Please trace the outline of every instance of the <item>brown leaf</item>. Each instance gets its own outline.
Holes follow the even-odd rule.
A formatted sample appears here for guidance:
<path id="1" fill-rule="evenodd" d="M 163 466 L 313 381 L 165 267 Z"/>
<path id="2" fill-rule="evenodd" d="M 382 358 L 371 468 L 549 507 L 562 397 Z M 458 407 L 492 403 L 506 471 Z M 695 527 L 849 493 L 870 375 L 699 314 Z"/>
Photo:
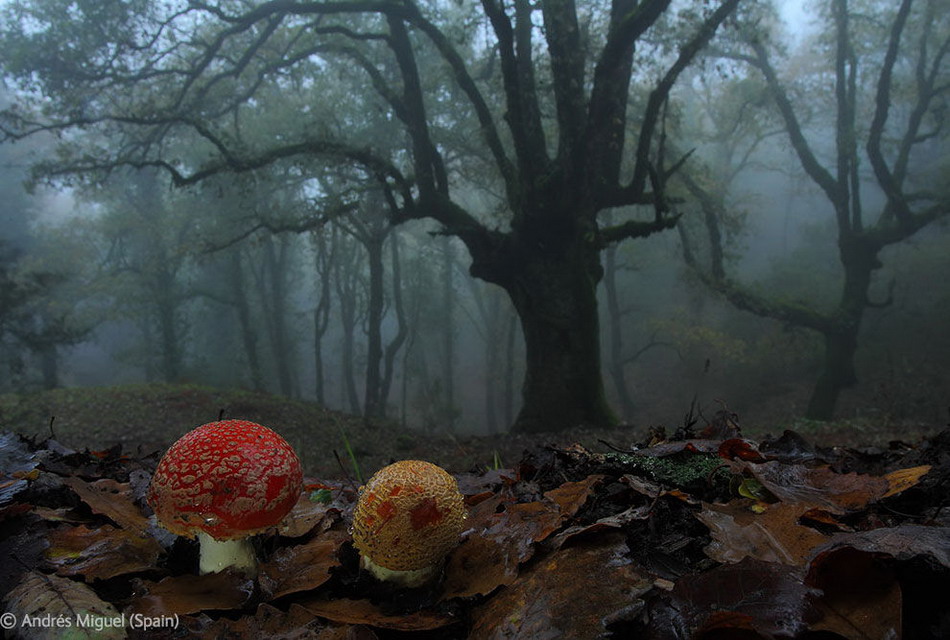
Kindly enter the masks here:
<path id="1" fill-rule="evenodd" d="M 296 603 L 312 614 L 338 623 L 355 624 L 364 624 L 375 627 L 404 631 L 423 631 L 441 628 L 459 622 L 454 617 L 432 611 L 422 610 L 400 615 L 386 614 L 369 600 L 356 600 L 343 598 L 331 600 L 318 599 L 314 598 Z"/>
<path id="2" fill-rule="evenodd" d="M 561 520 L 566 520 L 574 516 L 587 500 L 597 486 L 601 483 L 605 476 L 596 474 L 577 482 L 565 482 L 559 487 L 545 492 L 544 496 L 557 504 L 560 510 Z"/>
<path id="3" fill-rule="evenodd" d="M 227 571 L 203 575 L 184 575 L 167 577 L 157 583 L 147 581 L 142 584 L 148 593 L 133 600 L 129 608 L 129 613 L 140 613 L 147 616 L 186 614 L 207 610 L 229 610 L 243 608 L 250 600 L 254 590 L 254 581 L 239 573 Z"/>
<path id="4" fill-rule="evenodd" d="M 846 547 L 819 555 L 811 565 L 806 583 L 821 589 L 822 596 L 814 600 L 823 617 L 811 626 L 812 631 L 831 631 L 843 637 L 870 640 L 880 638 L 899 638 L 902 627 L 902 597 L 900 585 L 891 570 L 878 561 L 874 554 L 862 552 L 850 547 Z"/>
<path id="5" fill-rule="evenodd" d="M 698 638 L 713 630 L 720 632 L 715 637 L 749 637 L 738 634 L 738 630 L 752 631 L 765 637 L 795 637 L 806 630 L 816 614 L 808 597 L 817 592 L 803 583 L 801 569 L 794 567 L 747 558 L 738 563 L 722 565 L 704 573 L 689 575 L 679 579 L 668 596 L 655 600 L 650 609 L 648 638 Z"/>
<path id="6" fill-rule="evenodd" d="M 469 536 L 450 554 L 446 563 L 441 599 L 462 598 L 489 594 L 499 586 L 511 584 L 518 576 L 518 563 L 505 556 L 505 548 L 499 542 L 476 533 Z"/>
<path id="7" fill-rule="evenodd" d="M 748 440 L 740 438 L 731 438 L 722 442 L 718 448 L 718 455 L 723 458 L 729 460 L 737 459 L 755 462 L 761 462 L 766 460 L 758 450 L 756 444 Z"/>
<path id="8" fill-rule="evenodd" d="M 148 521 L 134 501 L 129 483 L 119 483 L 114 480 L 106 478 L 89 483 L 77 477 L 67 477 L 62 480 L 68 486 L 96 513 L 106 516 L 121 527 L 130 531 L 145 531 L 149 525 Z"/>
<path id="9" fill-rule="evenodd" d="M 896 527 L 851 533 L 837 534 L 825 545 L 814 550 L 813 556 L 817 558 L 820 554 L 844 547 L 851 547 L 868 553 L 888 555 L 902 562 L 925 554 L 945 567 L 950 569 L 950 527 L 935 527 L 907 524 Z"/>
<path id="10" fill-rule="evenodd" d="M 58 574 L 68 576 L 83 575 L 87 581 L 110 578 L 120 575 L 153 569 L 162 547 L 152 538 L 105 525 L 92 529 L 82 526 L 60 526 L 48 535 L 50 545 L 45 554 L 46 559 L 55 567 Z"/>
<path id="11" fill-rule="evenodd" d="M 340 565 L 338 554 L 339 549 L 346 537 L 342 535 L 335 536 L 322 536 L 305 544 L 278 549 L 269 562 L 261 564 L 259 578 L 261 586 L 269 593 L 271 598 L 277 598 L 291 593 L 315 589 L 330 579 L 330 569 Z"/>
<path id="12" fill-rule="evenodd" d="M 798 566 L 804 565 L 814 548 L 828 541 L 828 537 L 815 530 L 798 523 L 800 516 L 810 509 L 808 505 L 784 503 L 768 505 L 763 513 L 753 513 L 748 509 L 752 501 L 741 499 L 725 504 L 705 504 L 696 517 L 710 528 L 713 540 L 705 549 L 707 555 L 718 562 L 735 563 L 747 557 L 766 561 Z"/>
<path id="13" fill-rule="evenodd" d="M 883 477 L 888 481 L 888 488 L 886 492 L 882 497 L 886 498 L 902 492 L 916 485 L 920 480 L 922 476 L 928 473 L 931 469 L 931 465 L 924 465 L 897 470 L 887 474 Z"/>
<path id="14" fill-rule="evenodd" d="M 652 588 L 652 579 L 639 572 L 626 555 L 628 550 L 623 533 L 616 533 L 601 537 L 591 544 L 580 544 L 562 549 L 545 557 L 532 566 L 512 585 L 473 611 L 470 638 L 591 638 L 606 633 L 605 625 L 610 621 L 610 615 L 620 612 L 618 617 L 635 614 L 643 605 L 639 597 Z"/>
<path id="15" fill-rule="evenodd" d="M 299 606 L 292 605 L 286 613 L 268 604 L 260 604 L 254 615 L 247 615 L 234 620 L 223 617 L 214 622 L 203 630 L 202 636 L 206 638 L 221 638 L 255 640 L 266 638 L 302 639 L 306 638 L 314 640 L 347 640 L 347 631 L 350 627 L 333 626 L 324 624 L 309 611 Z M 367 639 L 376 637 L 370 631 Z"/>
<path id="16" fill-rule="evenodd" d="M 535 543 L 542 541 L 561 526 L 561 517 L 558 506 L 552 502 L 537 502 L 506 504 L 502 513 L 495 513 L 495 509 L 502 503 L 501 499 L 487 500 L 473 508 L 470 518 L 472 532 L 464 542 L 451 553 L 446 568 L 446 582 L 443 592 L 443 599 L 489 593 L 499 586 L 511 583 L 517 575 L 519 565 L 532 557 L 535 552 Z"/>
<path id="17" fill-rule="evenodd" d="M 290 512 L 281 522 L 278 527 L 279 534 L 288 537 L 301 537 L 312 531 L 317 525 L 321 526 L 320 531 L 325 531 L 333 522 L 334 516 L 339 515 L 339 510 L 318 502 L 310 500 L 308 493 L 303 493 Z"/>
<path id="18" fill-rule="evenodd" d="M 652 505 L 648 504 L 629 508 L 623 512 L 602 518 L 588 525 L 581 525 L 569 527 L 546 541 L 545 546 L 554 549 L 559 549 L 570 540 L 597 532 L 611 530 L 622 529 L 635 520 L 644 520 L 650 517 Z"/>
<path id="19" fill-rule="evenodd" d="M 91 638 L 107 640 L 126 637 L 120 613 L 110 604 L 103 601 L 85 584 L 53 575 L 48 576 L 35 571 L 24 573 L 21 582 L 9 592 L 5 598 L 6 612 L 13 614 L 20 625 L 11 630 L 14 637 L 36 640 L 60 640 L 68 632 L 70 638 Z M 28 627 L 22 626 L 25 616 L 43 621 Z M 57 626 L 58 619 L 63 621 L 70 626 Z"/>
<path id="20" fill-rule="evenodd" d="M 801 465 L 790 465 L 773 461 L 762 464 L 748 462 L 734 463 L 744 465 L 773 494 L 781 501 L 789 503 L 802 503 L 824 508 L 834 513 L 845 513 L 863 509 L 871 502 L 878 500 L 884 496 L 888 489 L 888 480 L 882 477 L 856 473 L 838 474 L 827 467 L 815 468 L 807 468 Z"/>

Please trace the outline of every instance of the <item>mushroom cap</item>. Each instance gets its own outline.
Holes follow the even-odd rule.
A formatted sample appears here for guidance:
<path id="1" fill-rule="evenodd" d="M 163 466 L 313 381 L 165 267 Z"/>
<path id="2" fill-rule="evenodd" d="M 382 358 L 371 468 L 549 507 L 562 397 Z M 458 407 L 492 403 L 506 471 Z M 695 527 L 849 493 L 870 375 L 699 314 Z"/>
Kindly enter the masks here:
<path id="1" fill-rule="evenodd" d="M 466 515 L 463 499 L 455 479 L 439 466 L 420 460 L 404 460 L 382 468 L 360 489 L 360 495 L 353 516 L 353 543 L 360 553 L 379 566 L 396 571 L 412 571 L 436 564 L 457 544 Z"/>
<path id="2" fill-rule="evenodd" d="M 295 504 L 302 490 L 302 472 L 300 462 L 293 448 L 278 434 L 264 426 L 244 420 L 224 420 L 203 425 L 186 434 L 171 446 L 160 461 L 153 475 L 147 495 L 147 501 L 164 527 L 177 535 L 193 538 L 200 529 L 217 540 L 228 540 L 246 537 L 279 523 Z"/>

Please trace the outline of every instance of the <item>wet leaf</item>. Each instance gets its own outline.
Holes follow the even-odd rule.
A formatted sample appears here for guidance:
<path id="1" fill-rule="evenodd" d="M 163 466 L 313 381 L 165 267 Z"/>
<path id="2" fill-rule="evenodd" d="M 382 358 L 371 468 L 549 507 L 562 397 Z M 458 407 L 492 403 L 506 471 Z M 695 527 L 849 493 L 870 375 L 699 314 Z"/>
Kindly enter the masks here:
<path id="1" fill-rule="evenodd" d="M 59 575 L 69 576 L 82 575 L 88 580 L 106 579 L 125 574 L 152 570 L 161 551 L 160 545 L 152 538 L 105 525 L 92 529 L 82 526 L 60 526 L 48 535 L 50 545 L 44 555 Z"/>
<path id="2" fill-rule="evenodd" d="M 809 509 L 808 505 L 781 503 L 768 505 L 762 513 L 754 513 L 749 510 L 750 503 L 745 500 L 735 500 L 727 504 L 705 504 L 696 517 L 710 528 L 713 541 L 705 549 L 708 556 L 720 562 L 735 563 L 747 558 L 798 566 L 804 565 L 813 549 L 827 542 L 829 537 L 798 523 L 799 517 Z"/>
<path id="3" fill-rule="evenodd" d="M 0 435 L 0 509 L 11 502 L 17 493 L 27 488 L 30 479 L 29 474 L 33 472 L 37 465 L 34 454 L 18 434 L 3 431 Z"/>
<path id="4" fill-rule="evenodd" d="M 753 442 L 740 438 L 731 438 L 722 442 L 718 448 L 718 455 L 722 458 L 729 460 L 737 459 L 757 462 L 761 462 L 765 460 Z"/>
<path id="5" fill-rule="evenodd" d="M 133 600 L 129 608 L 129 613 L 140 613 L 147 616 L 186 614 L 207 610 L 230 610 L 243 608 L 250 600 L 254 591 L 254 581 L 237 572 L 226 571 L 203 575 L 183 575 L 167 577 L 157 583 L 146 581 L 141 584 L 147 594 Z"/>
<path id="6" fill-rule="evenodd" d="M 813 461 L 817 458 L 814 446 L 798 433 L 791 430 L 784 430 L 782 437 L 766 440 L 759 444 L 759 450 L 770 459 L 779 460 L 788 464 L 800 464 Z"/>
<path id="7" fill-rule="evenodd" d="M 801 465 L 788 465 L 775 461 L 760 464 L 745 462 L 732 464 L 741 464 L 750 470 L 758 481 L 781 501 L 789 503 L 802 503 L 824 508 L 834 513 L 845 513 L 862 509 L 870 503 L 883 497 L 888 489 L 888 480 L 882 477 L 855 473 L 839 474 L 826 467 L 818 468 L 807 468 Z"/>
<path id="8" fill-rule="evenodd" d="M 268 604 L 260 604 L 254 615 L 247 615 L 234 620 L 223 617 L 207 626 L 203 631 L 202 636 L 208 638 L 222 638 L 256 640 L 263 638 L 309 638 L 315 640 L 347 640 L 347 627 L 331 626 L 324 624 L 309 611 L 299 606 L 291 606 L 286 613 Z M 368 631 L 367 640 L 376 636 Z"/>
<path id="9" fill-rule="evenodd" d="M 501 497 L 483 502 L 474 508 L 471 515 L 472 532 L 464 542 L 451 553 L 446 568 L 446 580 L 443 599 L 489 593 L 499 586 L 512 583 L 518 574 L 518 566 L 532 557 L 535 552 L 535 544 L 542 541 L 561 526 L 561 517 L 558 506 L 552 502 L 507 503 L 501 513 L 494 512 L 502 502 Z"/>
<path id="10" fill-rule="evenodd" d="M 326 503 L 319 501 L 314 501 L 309 498 L 308 494 L 304 493 L 293 507 L 291 511 L 281 522 L 278 527 L 278 531 L 281 535 L 294 538 L 305 536 L 320 524 L 320 530 L 324 531 L 333 523 L 334 517 L 339 514 L 339 510 L 331 507 Z"/>
<path id="11" fill-rule="evenodd" d="M 682 453 L 702 453 L 709 454 L 718 452 L 721 441 L 714 439 L 694 439 L 690 440 L 678 441 L 664 443 L 635 451 L 636 455 L 652 457 L 665 457 Z"/>
<path id="12" fill-rule="evenodd" d="M 148 521 L 133 499 L 130 485 L 106 478 L 89 483 L 77 477 L 68 477 L 63 479 L 64 484 L 70 487 L 90 508 L 94 512 L 105 516 L 121 527 L 130 531 L 145 531 L 149 525 Z"/>
<path id="13" fill-rule="evenodd" d="M 682 577 L 669 594 L 658 599 L 651 607 L 647 638 L 699 638 L 708 632 L 716 630 L 723 633 L 720 637 L 742 637 L 734 632 L 741 630 L 753 631 L 767 638 L 778 637 L 795 637 L 806 630 L 809 624 L 817 615 L 808 597 L 817 595 L 817 591 L 803 583 L 801 569 L 792 566 L 747 558 L 738 563 L 722 565 L 706 572 Z"/>
<path id="14" fill-rule="evenodd" d="M 745 478 L 739 485 L 736 492 L 741 496 L 755 500 L 762 501 L 774 500 L 774 496 L 757 480 L 754 478 Z"/>
<path id="15" fill-rule="evenodd" d="M 545 546 L 554 549 L 559 549 L 569 541 L 582 536 L 590 535 L 594 533 L 626 528 L 634 520 L 644 520 L 650 517 L 652 504 L 638 506 L 631 507 L 623 512 L 602 518 L 588 525 L 580 525 L 569 527 L 548 540 Z"/>
<path id="16" fill-rule="evenodd" d="M 346 535 L 321 537 L 302 545 L 278 549 L 269 562 L 261 564 L 259 570 L 260 585 L 268 592 L 270 598 L 278 598 L 291 593 L 315 589 L 330 579 L 330 569 L 340 565 L 338 553 Z"/>
<path id="17" fill-rule="evenodd" d="M 623 616 L 634 616 L 643 605 L 639 597 L 652 588 L 653 579 L 640 572 L 626 556 L 628 550 L 622 533 L 606 535 L 594 542 L 564 548 L 541 559 L 529 569 L 513 584 L 474 610 L 470 638 L 591 638 L 606 633 L 605 624 Z"/>
<path id="18" fill-rule="evenodd" d="M 897 527 L 876 529 L 868 531 L 838 534 L 834 535 L 828 543 L 814 550 L 814 556 L 844 547 L 852 547 L 864 552 L 887 555 L 901 561 L 924 555 L 928 556 L 950 570 L 950 527 L 934 527 L 906 524 Z"/>
<path id="19" fill-rule="evenodd" d="M 589 475 L 585 480 L 574 482 L 565 482 L 559 487 L 545 492 L 544 496 L 557 504 L 560 510 L 561 519 L 565 520 L 574 516 L 587 500 L 594 490 L 603 480 L 605 475 Z"/>
<path id="20" fill-rule="evenodd" d="M 24 573 L 21 582 L 6 595 L 6 611 L 13 614 L 20 623 L 12 632 L 13 637 L 34 640 L 57 640 L 64 637 L 64 630 L 69 632 L 69 638 L 91 638 L 107 640 L 126 637 L 125 629 L 106 625 L 120 619 L 120 612 L 97 596 L 95 592 L 83 583 L 53 575 L 47 576 L 35 571 Z M 42 622 L 28 627 L 22 625 L 25 616 L 35 619 L 50 620 L 48 624 Z M 63 620 L 69 627 L 57 627 L 55 620 Z"/>
<path id="21" fill-rule="evenodd" d="M 518 575 L 518 562 L 507 555 L 504 546 L 494 539 L 488 539 L 480 534 L 473 534 L 463 541 L 448 557 L 445 568 L 445 578 L 440 599 L 465 598 L 480 595 L 488 595 L 500 586 L 512 584 Z"/>
<path id="22" fill-rule="evenodd" d="M 814 600 L 822 618 L 811 625 L 812 631 L 827 631 L 858 640 L 870 640 L 880 638 L 899 638 L 902 627 L 902 598 L 901 589 L 892 570 L 878 561 L 874 554 L 862 552 L 849 546 L 821 554 L 815 560 L 809 570 L 807 583 L 821 589 L 822 595 Z"/>
<path id="23" fill-rule="evenodd" d="M 302 601 L 297 604 L 312 614 L 338 623 L 355 624 L 363 624 L 375 627 L 403 631 L 423 631 L 441 628 L 459 622 L 455 617 L 432 611 L 422 610 L 404 614 L 386 614 L 378 607 L 368 600 L 359 600 L 340 598 L 335 600 L 312 599 Z"/>
<path id="24" fill-rule="evenodd" d="M 463 473 L 455 476 L 461 493 L 465 496 L 472 496 L 487 491 L 491 491 L 500 486 L 512 485 L 516 480 L 518 473 L 512 469 L 491 469 L 479 474 L 467 473 Z"/>
<path id="25" fill-rule="evenodd" d="M 916 485 L 924 475 L 926 475 L 931 469 L 931 465 L 923 465 L 910 468 L 900 469 L 887 474 L 883 477 L 888 481 L 888 488 L 886 492 L 882 497 L 889 497 L 902 492 Z"/>

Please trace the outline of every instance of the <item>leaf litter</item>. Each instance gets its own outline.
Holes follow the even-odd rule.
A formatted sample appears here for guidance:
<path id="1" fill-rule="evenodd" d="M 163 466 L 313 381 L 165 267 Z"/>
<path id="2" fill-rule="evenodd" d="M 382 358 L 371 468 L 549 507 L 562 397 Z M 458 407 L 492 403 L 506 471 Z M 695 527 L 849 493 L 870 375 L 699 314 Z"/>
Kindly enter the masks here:
<path id="1" fill-rule="evenodd" d="M 459 545 L 450 555 L 437 583 L 409 591 L 376 582 L 360 569 L 348 532 L 356 488 L 333 478 L 309 478 L 302 497 L 281 527 L 255 540 L 261 563 L 256 578 L 230 572 L 196 576 L 196 544 L 157 528 L 143 496 L 158 456 L 132 456 L 117 450 L 74 452 L 55 443 L 0 433 L 0 599 L 3 611 L 21 620 L 27 615 L 174 618 L 175 627 L 108 629 L 94 637 L 363 638 L 909 638 L 950 637 L 950 612 L 943 601 L 950 588 L 950 429 L 913 446 L 898 442 L 890 449 L 818 448 L 793 431 L 760 443 L 742 437 L 732 413 L 695 434 L 687 427 L 670 439 L 655 431 L 643 445 L 597 453 L 578 443 L 536 448 L 512 468 L 457 474 L 470 513 Z M 37 630 L 18 627 L 8 633 L 13 637 L 34 638 Z M 47 638 L 67 636 L 44 628 Z"/>

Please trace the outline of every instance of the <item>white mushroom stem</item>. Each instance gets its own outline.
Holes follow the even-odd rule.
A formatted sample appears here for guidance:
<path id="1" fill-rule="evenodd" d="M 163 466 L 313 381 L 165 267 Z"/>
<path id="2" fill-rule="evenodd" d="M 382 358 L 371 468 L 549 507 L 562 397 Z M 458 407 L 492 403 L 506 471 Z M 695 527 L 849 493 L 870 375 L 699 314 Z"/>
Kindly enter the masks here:
<path id="1" fill-rule="evenodd" d="M 228 568 L 232 568 L 252 574 L 256 573 L 257 563 L 255 551 L 248 538 L 229 540 L 217 540 L 200 530 L 197 534 L 199 545 L 199 570 L 201 574 L 220 572 Z"/>
<path id="2" fill-rule="evenodd" d="M 434 578 L 441 568 L 441 562 L 420 569 L 410 570 L 393 570 L 380 566 L 364 555 L 360 553 L 361 568 L 368 571 L 378 580 L 395 584 L 402 587 L 413 588 L 422 586 Z"/>

